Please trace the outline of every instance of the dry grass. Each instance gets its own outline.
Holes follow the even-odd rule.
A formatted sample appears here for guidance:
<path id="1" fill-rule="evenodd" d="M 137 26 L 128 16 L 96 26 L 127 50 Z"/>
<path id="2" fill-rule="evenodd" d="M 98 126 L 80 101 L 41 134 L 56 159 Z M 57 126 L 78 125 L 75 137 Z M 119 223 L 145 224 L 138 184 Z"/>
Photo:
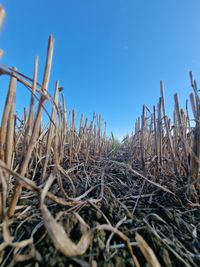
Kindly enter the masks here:
<path id="1" fill-rule="evenodd" d="M 5 16 L 5 12 L 4 8 L 0 5 L 0 30 L 4 21 Z M 3 54 L 3 51 L 0 47 L 0 58 L 1 58 Z"/>
<path id="2" fill-rule="evenodd" d="M 38 58 L 35 59 L 33 80 L 15 70 L 1 64 L 0 73 L 10 78 L 10 83 L 1 121 L 0 138 L 0 255 L 0 266 L 98 266 L 128 266 L 145 266 L 145 261 L 150 266 L 200 266 L 199 212 L 200 170 L 199 162 L 200 154 L 199 130 L 200 106 L 197 85 L 190 72 L 192 91 L 190 98 L 195 125 L 191 126 L 188 109 L 188 100 L 186 104 L 186 111 L 180 108 L 177 94 L 174 95 L 174 116 L 173 121 L 166 116 L 163 81 L 161 84 L 161 96 L 157 106 L 153 106 L 153 113 L 144 104 L 142 115 L 136 122 L 134 132 L 120 143 L 113 137 L 108 137 L 100 115 L 94 114 L 91 122 L 82 115 L 78 128 L 74 109 L 67 114 L 64 96 L 57 80 L 55 87 L 55 92 L 52 98 L 48 92 L 54 42 L 51 35 L 48 44 L 46 62 L 42 84 L 37 82 Z M 15 98 L 18 83 L 23 84 L 31 93 L 30 106 L 20 119 L 15 112 Z M 42 123 L 42 115 L 45 111 L 49 117 L 49 128 L 44 130 Z M 45 109 L 46 100 L 53 106 L 51 116 Z M 35 111 L 35 101 L 39 102 Z"/>

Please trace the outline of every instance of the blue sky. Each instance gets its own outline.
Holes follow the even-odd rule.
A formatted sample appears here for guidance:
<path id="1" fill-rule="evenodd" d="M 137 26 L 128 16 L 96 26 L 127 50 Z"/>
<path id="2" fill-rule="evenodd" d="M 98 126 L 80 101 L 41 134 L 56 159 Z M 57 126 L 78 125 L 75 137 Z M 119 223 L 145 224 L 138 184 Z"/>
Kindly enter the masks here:
<path id="1" fill-rule="evenodd" d="M 78 114 L 82 113 L 91 118 L 93 111 L 100 113 L 107 122 L 109 131 L 120 137 L 127 132 L 131 131 L 135 120 L 141 113 L 143 102 L 150 108 L 157 103 L 160 91 L 159 86 L 160 79 L 164 79 L 167 109 L 170 116 L 173 108 L 173 93 L 178 92 L 183 107 L 191 90 L 188 75 L 188 71 L 192 69 L 197 80 L 200 74 L 200 0 L 194 0 L 97 0 L 28 0 L 8 1 L 0 0 L 6 9 L 7 15 L 3 29 L 0 34 L 0 46 L 6 51 L 1 62 L 10 66 L 17 66 L 18 70 L 29 76 L 32 76 L 33 63 L 35 54 L 39 56 L 39 76 L 41 81 L 44 65 L 48 35 L 52 33 L 55 38 L 55 47 L 51 80 L 49 91 L 53 94 L 55 79 L 60 80 L 60 84 L 65 87 L 65 92 L 68 108 L 75 108 Z M 29 94 L 25 89 L 18 87 L 17 108 L 20 114 L 23 106 L 28 106 L 29 100 Z M 1 77 L 0 88 L 0 109 L 1 111 L 7 88 L 7 80 Z"/>

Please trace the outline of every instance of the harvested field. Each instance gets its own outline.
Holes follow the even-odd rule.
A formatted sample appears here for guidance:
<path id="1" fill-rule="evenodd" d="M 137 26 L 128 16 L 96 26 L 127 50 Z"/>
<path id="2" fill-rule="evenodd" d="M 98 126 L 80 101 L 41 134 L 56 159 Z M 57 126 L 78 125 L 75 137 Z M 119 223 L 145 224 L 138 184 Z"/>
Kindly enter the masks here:
<path id="1" fill-rule="evenodd" d="M 190 102 L 186 101 L 186 110 L 180 109 L 178 94 L 174 94 L 174 119 L 168 118 L 165 110 L 164 83 L 160 83 L 161 97 L 152 111 L 144 105 L 142 115 L 137 119 L 134 131 L 120 142 L 113 136 L 109 137 L 100 115 L 94 115 L 91 121 L 82 116 L 78 127 L 75 110 L 68 112 L 63 93 L 58 81 L 56 81 L 54 97 L 48 91 L 54 44 L 53 36 L 49 36 L 46 62 L 42 84 L 37 81 L 38 67 L 38 57 L 35 61 L 33 79 L 23 75 L 15 69 L 0 64 L 0 74 L 8 77 L 10 83 L 1 121 L 0 138 L 0 266 L 81 266 L 86 267 L 105 266 L 150 266 L 154 267 L 163 266 L 200 266 L 200 171 L 199 167 L 200 149 L 200 105 L 197 84 L 190 72 L 191 87 Z M 15 98 L 19 82 L 30 91 L 30 106 L 20 118 L 15 109 Z M 45 129 L 42 123 L 42 117 L 45 112 L 49 117 L 49 126 Z M 51 115 L 44 107 L 48 100 L 52 106 Z M 188 107 L 191 103 L 193 115 L 189 114 Z"/>

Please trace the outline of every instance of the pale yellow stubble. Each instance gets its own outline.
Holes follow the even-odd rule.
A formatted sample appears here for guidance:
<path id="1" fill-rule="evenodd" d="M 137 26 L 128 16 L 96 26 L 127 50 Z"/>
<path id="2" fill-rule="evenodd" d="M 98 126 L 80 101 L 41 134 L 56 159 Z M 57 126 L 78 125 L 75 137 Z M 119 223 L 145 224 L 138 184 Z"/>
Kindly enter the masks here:
<path id="1" fill-rule="evenodd" d="M 2 26 L 5 16 L 5 12 L 4 8 L 0 5 L 0 28 Z"/>
<path id="2" fill-rule="evenodd" d="M 0 5 L 0 27 L 1 29 L 5 16 L 5 12 L 4 8 Z M 1 58 L 3 54 L 3 51 L 0 47 L 0 58 Z"/>

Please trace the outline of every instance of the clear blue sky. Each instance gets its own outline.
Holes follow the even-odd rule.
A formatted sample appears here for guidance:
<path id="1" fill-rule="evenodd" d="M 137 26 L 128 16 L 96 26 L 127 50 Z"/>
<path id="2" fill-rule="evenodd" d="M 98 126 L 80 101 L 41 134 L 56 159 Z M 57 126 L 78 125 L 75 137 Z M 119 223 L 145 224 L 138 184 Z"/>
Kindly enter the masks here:
<path id="1" fill-rule="evenodd" d="M 136 117 L 140 115 L 143 102 L 150 108 L 156 103 L 159 96 L 159 82 L 161 78 L 165 81 L 167 110 L 171 116 L 173 105 L 173 93 L 178 92 L 183 107 L 185 104 L 184 100 L 191 90 L 188 75 L 188 70 L 193 70 L 196 78 L 200 77 L 200 0 L 194 0 L 67 0 L 25 0 L 11 1 L 0 0 L 6 9 L 7 15 L 3 30 L 0 35 L 1 40 L 0 46 L 5 50 L 5 54 L 1 62 L 10 66 L 17 66 L 18 70 L 31 77 L 34 57 L 39 54 L 40 64 L 40 79 L 43 72 L 48 35 L 52 33 L 55 38 L 55 48 L 50 90 L 53 94 L 54 83 L 57 78 L 65 88 L 65 95 L 69 109 L 74 107 L 79 115 L 83 112 L 86 116 L 92 117 L 93 110 L 101 114 L 108 124 L 108 129 L 113 131 L 117 136 L 121 136 L 132 129 Z M 20 87 L 18 91 L 17 110 L 21 111 L 23 106 L 28 106 L 29 94 Z M 0 88 L 0 102 L 1 108 L 7 87 L 5 79 L 1 77 Z"/>

